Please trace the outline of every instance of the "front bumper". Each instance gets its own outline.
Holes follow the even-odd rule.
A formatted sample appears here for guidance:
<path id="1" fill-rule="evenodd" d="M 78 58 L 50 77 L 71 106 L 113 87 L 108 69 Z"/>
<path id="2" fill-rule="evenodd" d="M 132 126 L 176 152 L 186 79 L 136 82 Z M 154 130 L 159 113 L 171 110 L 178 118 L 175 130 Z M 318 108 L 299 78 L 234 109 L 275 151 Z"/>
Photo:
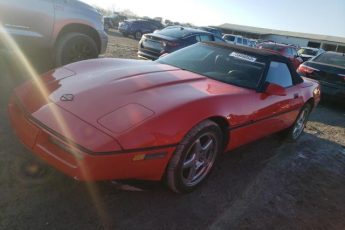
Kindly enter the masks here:
<path id="1" fill-rule="evenodd" d="M 8 108 L 9 116 L 14 130 L 18 137 L 26 147 L 32 151 L 36 155 L 57 169 L 69 176 L 77 180 L 88 181 L 109 180 L 128 179 L 153 180 L 160 180 L 164 174 L 167 165 L 175 149 L 174 145 L 166 147 L 136 150 L 129 150 L 121 152 L 102 154 L 104 155 L 90 154 L 83 150 L 72 145 L 52 132 L 39 125 L 35 120 L 26 114 L 13 98 L 9 102 Z"/>

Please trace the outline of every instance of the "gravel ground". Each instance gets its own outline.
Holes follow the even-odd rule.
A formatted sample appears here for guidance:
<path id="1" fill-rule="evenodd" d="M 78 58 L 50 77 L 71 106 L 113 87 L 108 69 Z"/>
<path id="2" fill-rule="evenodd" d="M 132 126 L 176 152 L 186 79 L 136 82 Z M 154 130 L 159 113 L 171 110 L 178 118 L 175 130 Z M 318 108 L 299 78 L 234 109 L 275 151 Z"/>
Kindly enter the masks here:
<path id="1" fill-rule="evenodd" d="M 312 114 L 305 133 L 296 143 L 285 143 L 275 136 L 268 137 L 224 155 L 207 182 L 195 192 L 185 195 L 175 195 L 159 183 L 137 182 L 116 183 L 106 182 L 89 184 L 77 182 L 42 164 L 41 171 L 36 177 L 29 176 L 25 170 L 37 159 L 24 148 L 14 135 L 9 124 L 6 109 L 7 100 L 14 86 L 25 79 L 25 71 L 21 71 L 16 60 L 3 53 L 0 57 L 0 204 L 0 229 L 237 229 L 332 229 L 341 230 L 345 228 L 345 110 L 342 104 L 335 104 L 325 101 Z M 115 31 L 110 31 L 110 43 L 105 57 L 136 58 L 137 41 L 130 38 L 124 38 Z M 128 191 L 123 189 L 133 189 L 129 186 L 140 187 L 143 191 Z M 43 63 L 38 60 L 41 72 L 45 70 Z"/>

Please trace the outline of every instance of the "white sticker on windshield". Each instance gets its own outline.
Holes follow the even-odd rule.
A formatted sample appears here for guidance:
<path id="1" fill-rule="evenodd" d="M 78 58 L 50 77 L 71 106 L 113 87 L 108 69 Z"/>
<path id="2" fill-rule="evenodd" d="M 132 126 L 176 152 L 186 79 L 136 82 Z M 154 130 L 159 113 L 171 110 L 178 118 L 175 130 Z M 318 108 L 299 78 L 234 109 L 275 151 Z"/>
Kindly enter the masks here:
<path id="1" fill-rule="evenodd" d="M 257 59 L 253 57 L 245 54 L 234 52 L 232 52 L 229 56 L 244 60 L 251 62 L 255 62 L 256 60 Z"/>

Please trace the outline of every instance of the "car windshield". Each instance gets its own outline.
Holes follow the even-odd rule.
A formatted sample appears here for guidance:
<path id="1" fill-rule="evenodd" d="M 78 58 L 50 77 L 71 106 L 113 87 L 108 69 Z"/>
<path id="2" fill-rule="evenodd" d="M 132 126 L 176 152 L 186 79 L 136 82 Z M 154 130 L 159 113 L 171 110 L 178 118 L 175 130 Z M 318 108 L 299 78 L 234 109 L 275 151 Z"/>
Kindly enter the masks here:
<path id="1" fill-rule="evenodd" d="M 341 66 L 339 67 L 345 68 L 345 55 L 340 53 L 323 53 L 314 59 L 313 61 L 322 63 L 337 66 Z"/>
<path id="2" fill-rule="evenodd" d="M 186 70 L 206 76 L 215 80 L 234 85 L 247 88 L 254 89 L 258 87 L 264 71 L 266 64 L 265 60 L 256 56 L 251 54 L 249 55 L 240 51 L 236 51 L 229 48 L 225 48 L 201 43 L 185 48 L 163 57 L 157 60 L 157 62 L 174 66 Z"/>
<path id="3" fill-rule="evenodd" d="M 225 36 L 224 38 L 229 41 L 233 41 L 232 42 L 236 39 L 235 38 L 234 36 Z"/>
<path id="4" fill-rule="evenodd" d="M 310 49 L 306 48 L 302 48 L 297 52 L 300 54 L 315 56 L 317 55 L 317 50 Z"/>
<path id="5" fill-rule="evenodd" d="M 194 33 L 190 29 L 186 29 L 183 27 L 172 27 L 174 28 L 164 29 L 158 32 L 159 34 L 170 37 L 177 38 L 181 38 L 187 36 Z"/>

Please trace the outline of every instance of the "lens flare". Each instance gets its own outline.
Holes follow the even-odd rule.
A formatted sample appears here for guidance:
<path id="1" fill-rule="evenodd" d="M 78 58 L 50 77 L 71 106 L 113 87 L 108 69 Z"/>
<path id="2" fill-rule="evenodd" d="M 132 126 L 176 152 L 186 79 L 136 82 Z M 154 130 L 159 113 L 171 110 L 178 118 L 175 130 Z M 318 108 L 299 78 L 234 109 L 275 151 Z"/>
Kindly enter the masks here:
<path id="1" fill-rule="evenodd" d="M 60 127 L 62 131 L 62 135 L 66 137 L 66 140 L 70 140 L 73 139 L 69 128 L 66 124 L 63 117 L 53 104 L 49 99 L 49 92 L 45 86 L 40 76 L 32 65 L 26 57 L 18 45 L 15 41 L 7 32 L 0 22 L 0 40 L 3 45 L 12 51 L 11 53 L 14 55 L 16 61 L 16 65 L 20 68 L 21 72 L 26 74 L 33 82 L 38 89 L 41 97 L 45 100 L 46 104 L 52 112 L 55 120 Z M 95 183 L 85 183 L 85 184 L 90 195 L 92 201 L 97 211 L 103 225 L 105 226 L 109 226 L 109 221 L 110 219 L 107 214 L 103 203 L 100 197 L 99 191 Z M 78 159 L 76 159 L 78 166 L 85 177 L 89 177 L 89 171 L 87 167 Z M 68 143 L 69 145 L 73 146 L 73 143 Z"/>

